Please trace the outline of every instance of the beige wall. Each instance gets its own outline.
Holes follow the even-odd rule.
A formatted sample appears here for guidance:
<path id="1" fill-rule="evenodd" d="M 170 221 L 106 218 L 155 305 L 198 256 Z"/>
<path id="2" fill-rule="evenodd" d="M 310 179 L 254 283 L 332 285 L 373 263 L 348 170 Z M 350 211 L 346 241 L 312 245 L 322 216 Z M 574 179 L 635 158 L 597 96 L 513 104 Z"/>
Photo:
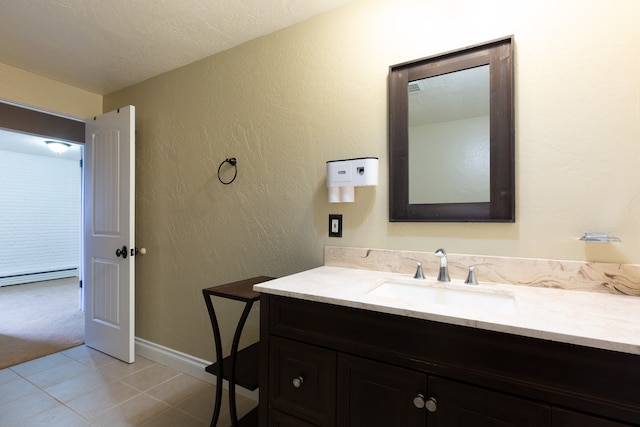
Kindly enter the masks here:
<path id="1" fill-rule="evenodd" d="M 430 251 L 442 246 L 452 253 L 480 254 L 631 263 L 640 263 L 640 68 L 638 19 L 640 3 L 635 0 L 603 2 L 564 1 L 460 0 L 442 1 L 364 0 L 105 97 L 104 111 L 128 104 L 137 105 L 137 240 L 149 253 L 137 259 L 137 336 L 195 355 L 213 360 L 213 344 L 200 288 L 263 274 L 281 276 L 321 265 L 324 245 L 333 245 Z M 516 102 L 517 223 L 513 224 L 388 223 L 387 76 L 390 65 L 512 34 L 515 38 Z M 364 156 L 380 157 L 380 185 L 374 188 L 357 188 L 354 204 L 328 204 L 325 183 L 325 161 Z M 238 177 L 232 185 L 221 185 L 215 176 L 219 164 L 227 157 L 238 158 Z M 606 231 L 623 239 L 620 244 L 585 244 L 577 239 L 586 231 Z M 344 214 L 343 239 L 327 238 L 328 213 Z M 224 328 L 229 328 L 238 309 L 227 304 L 221 316 Z M 255 312 L 250 327 L 256 330 Z"/>
<path id="2" fill-rule="evenodd" d="M 85 119 L 102 113 L 102 96 L 45 78 L 4 64 L 0 64 L 0 100 L 4 100 L 67 116 Z"/>

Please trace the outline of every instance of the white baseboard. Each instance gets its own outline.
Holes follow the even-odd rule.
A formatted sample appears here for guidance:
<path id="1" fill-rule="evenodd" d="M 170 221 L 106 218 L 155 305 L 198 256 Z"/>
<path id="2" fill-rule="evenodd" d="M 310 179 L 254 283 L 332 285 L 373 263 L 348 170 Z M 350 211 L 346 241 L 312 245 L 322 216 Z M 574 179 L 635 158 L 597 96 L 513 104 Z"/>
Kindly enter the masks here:
<path id="1" fill-rule="evenodd" d="M 174 369 L 191 376 L 216 385 L 216 376 L 205 371 L 205 367 L 213 363 L 155 343 L 136 337 L 135 340 L 135 354 L 141 356 Z M 236 385 L 236 393 L 253 400 L 258 401 L 258 390 L 251 391 Z M 228 382 L 224 380 L 223 388 L 228 391 Z"/>

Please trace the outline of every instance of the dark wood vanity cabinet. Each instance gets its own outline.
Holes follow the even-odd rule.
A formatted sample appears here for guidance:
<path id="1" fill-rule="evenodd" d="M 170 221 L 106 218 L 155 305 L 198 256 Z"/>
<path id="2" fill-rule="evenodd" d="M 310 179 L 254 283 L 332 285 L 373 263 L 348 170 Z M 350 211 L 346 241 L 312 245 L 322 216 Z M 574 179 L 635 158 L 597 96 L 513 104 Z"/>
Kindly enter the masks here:
<path id="1" fill-rule="evenodd" d="M 492 426 L 616 427 L 640 424 L 640 357 L 632 355 L 393 315 L 370 311 L 263 294 L 261 298 L 261 341 L 260 425 L 274 427 L 346 426 L 353 427 L 425 427 Z"/>

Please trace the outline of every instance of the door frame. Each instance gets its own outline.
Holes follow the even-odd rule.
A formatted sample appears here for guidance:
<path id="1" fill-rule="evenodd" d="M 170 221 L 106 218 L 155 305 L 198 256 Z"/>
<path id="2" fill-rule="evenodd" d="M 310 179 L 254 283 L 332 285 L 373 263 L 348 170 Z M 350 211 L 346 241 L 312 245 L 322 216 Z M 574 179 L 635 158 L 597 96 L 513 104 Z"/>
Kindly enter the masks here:
<path id="1" fill-rule="evenodd" d="M 62 139 L 79 144 L 84 145 L 85 141 L 85 120 L 69 116 L 65 116 L 28 106 L 14 103 L 0 98 L 0 127 L 11 130 L 45 137 Z"/>
<path id="2" fill-rule="evenodd" d="M 0 127 L 12 131 L 39 136 L 47 138 L 65 140 L 85 147 L 85 120 L 71 116 L 67 116 L 0 98 Z M 80 246 L 79 275 L 80 283 L 83 284 L 84 276 L 83 260 L 84 256 L 84 173 L 81 177 L 81 215 Z M 84 290 L 81 286 L 79 295 L 80 310 L 84 311 Z"/>

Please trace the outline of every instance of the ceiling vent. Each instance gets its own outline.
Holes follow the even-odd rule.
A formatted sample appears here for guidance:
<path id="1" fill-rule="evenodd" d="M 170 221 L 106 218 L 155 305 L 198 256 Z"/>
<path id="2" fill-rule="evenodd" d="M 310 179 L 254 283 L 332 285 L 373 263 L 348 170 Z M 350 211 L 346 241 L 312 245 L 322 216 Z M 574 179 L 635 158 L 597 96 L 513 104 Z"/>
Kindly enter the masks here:
<path id="1" fill-rule="evenodd" d="M 422 92 L 424 90 L 424 86 L 423 82 L 418 80 L 419 81 L 413 81 L 408 83 L 408 92 L 409 94 Z"/>

